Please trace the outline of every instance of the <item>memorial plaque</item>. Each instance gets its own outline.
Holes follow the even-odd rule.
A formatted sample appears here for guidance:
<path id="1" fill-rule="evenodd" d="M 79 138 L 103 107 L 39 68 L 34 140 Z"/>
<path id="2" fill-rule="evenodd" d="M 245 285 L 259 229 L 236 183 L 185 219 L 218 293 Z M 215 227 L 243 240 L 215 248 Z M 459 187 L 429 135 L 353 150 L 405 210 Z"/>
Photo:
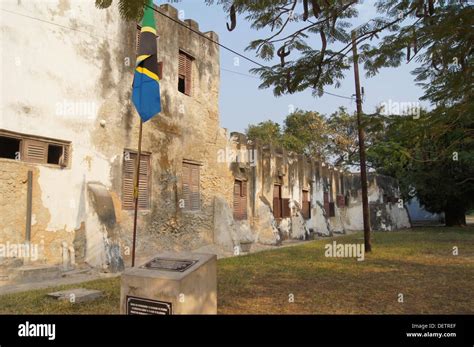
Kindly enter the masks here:
<path id="1" fill-rule="evenodd" d="M 120 305 L 120 313 L 131 315 L 160 315 L 193 314 L 217 314 L 217 256 L 213 254 L 182 252 L 178 253 L 166 251 L 152 256 L 138 266 L 126 269 L 121 276 Z M 186 295 L 186 300 L 182 300 L 182 295 Z"/>
<path id="2" fill-rule="evenodd" d="M 160 270 L 180 272 L 184 272 L 196 263 L 197 263 L 197 260 L 191 260 L 171 259 L 159 258 L 155 258 L 141 267 L 154 270 Z"/>
<path id="3" fill-rule="evenodd" d="M 172 315 L 172 303 L 149 299 L 130 296 L 126 296 L 126 314 L 131 315 Z"/>

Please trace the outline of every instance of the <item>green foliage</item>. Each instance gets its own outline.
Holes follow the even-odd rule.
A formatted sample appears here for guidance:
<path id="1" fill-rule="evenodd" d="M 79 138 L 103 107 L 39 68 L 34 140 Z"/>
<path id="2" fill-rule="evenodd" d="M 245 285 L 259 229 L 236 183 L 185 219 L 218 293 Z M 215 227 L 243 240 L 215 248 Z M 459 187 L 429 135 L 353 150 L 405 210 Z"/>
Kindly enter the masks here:
<path id="1" fill-rule="evenodd" d="M 380 15 L 353 29 L 360 52 L 360 58 L 368 76 L 374 76 L 384 67 L 398 67 L 404 62 L 414 59 L 422 65 L 413 70 L 416 80 L 425 90 L 424 99 L 439 103 L 454 103 L 472 96 L 473 76 L 474 9 L 466 0 L 379 0 L 373 5 Z M 305 16 L 303 2 L 295 0 L 205 0 L 209 4 L 219 3 L 227 12 L 233 3 L 237 13 L 241 14 L 255 30 L 269 29 L 271 34 L 251 41 L 247 49 L 255 51 L 256 55 L 267 61 L 273 60 L 277 47 L 284 47 L 292 53 L 281 63 L 268 67 L 261 67 L 251 70 L 262 78 L 261 88 L 272 88 L 276 96 L 311 89 L 314 96 L 322 96 L 325 85 L 339 87 L 349 67 L 350 60 L 345 58 L 351 55 L 351 24 L 346 20 L 359 16 L 355 7 L 358 1 L 309 1 L 309 11 Z M 319 4 L 317 9 L 313 8 L 313 3 Z M 316 39 L 321 44 L 315 44 Z"/>
<path id="2" fill-rule="evenodd" d="M 328 134 L 328 130 L 325 118 L 316 112 L 298 110 L 295 112 L 288 115 L 284 122 L 283 145 L 286 149 L 297 153 L 304 154 L 317 158 L 326 158 L 328 155 L 327 150 Z"/>
<path id="3" fill-rule="evenodd" d="M 279 124 L 268 120 L 269 121 L 262 122 L 257 125 L 251 125 L 247 128 L 246 133 L 249 139 L 254 140 L 259 140 L 266 144 L 281 145 L 281 130 Z"/>
<path id="4" fill-rule="evenodd" d="M 405 199 L 410 199 L 415 193 L 425 207 L 432 212 L 446 212 L 454 208 L 463 213 L 474 206 L 474 119 L 473 114 L 474 110 L 471 104 L 460 104 L 454 107 L 439 107 L 430 112 L 422 112 L 419 119 L 403 116 L 378 117 L 378 121 L 384 124 L 385 131 L 381 133 L 373 144 L 368 150 L 369 161 L 377 168 L 378 172 L 398 178 Z"/>
<path id="5" fill-rule="evenodd" d="M 425 14 L 417 17 L 417 2 L 379 0 L 376 5 L 379 11 L 384 13 L 387 21 L 394 20 L 402 13 L 406 13 L 407 24 L 389 28 L 394 34 L 384 36 L 377 45 L 366 44 L 361 46 L 361 60 L 364 64 L 368 76 L 373 76 L 383 67 L 399 67 L 403 62 L 415 59 L 422 65 L 413 71 L 417 82 L 425 89 L 425 94 L 422 99 L 430 100 L 435 103 L 444 103 L 451 104 L 459 102 L 468 97 L 472 98 L 474 51 L 473 47 L 474 35 L 472 28 L 474 24 L 474 8 L 463 1 L 454 0 L 448 1 L 436 0 L 433 15 Z"/>
<path id="6" fill-rule="evenodd" d="M 149 0 L 118 0 L 118 5 L 120 14 L 122 18 L 128 21 L 139 21 L 143 16 L 144 10 L 146 5 L 148 4 Z M 100 9 L 104 9 L 109 8 L 112 4 L 113 0 L 95 0 L 95 6 Z"/>
<path id="7" fill-rule="evenodd" d="M 304 13 L 304 7 L 301 1 L 275 0 L 206 0 L 207 5 L 216 3 L 223 6 L 224 10 L 228 11 L 233 3 L 237 13 L 243 15 L 245 19 L 251 23 L 251 27 L 256 30 L 267 29 L 271 30 L 269 37 L 255 39 L 249 43 L 247 50 L 252 50 L 261 58 L 270 62 L 275 56 L 279 48 L 283 48 L 291 53 L 287 61 L 283 60 L 279 63 L 269 67 L 256 68 L 251 71 L 261 76 L 262 82 L 260 88 L 273 87 L 275 96 L 311 89 L 314 95 L 322 95 L 324 86 L 331 85 L 338 86 L 349 66 L 343 62 L 344 53 L 333 49 L 327 44 L 336 43 L 348 44 L 351 36 L 346 32 L 350 24 L 345 20 L 356 16 L 357 12 L 353 6 L 358 0 L 347 1 L 329 0 L 322 2 L 310 2 L 308 17 Z M 318 36 L 321 40 L 321 47 L 316 47 L 312 41 L 313 34 Z M 301 25 L 288 34 L 284 30 Z M 313 8 L 312 3 L 319 3 L 318 8 Z"/>
<path id="8" fill-rule="evenodd" d="M 321 159 L 339 166 L 345 166 L 357 164 L 357 157 L 358 151 L 356 117 L 347 113 L 345 109 L 341 107 L 338 111 L 326 117 L 316 112 L 310 111 L 297 110 L 286 117 L 283 128 L 277 123 L 268 120 L 255 125 L 250 125 L 246 132 L 248 137 L 253 140 L 258 139 L 263 143 L 271 144 L 299 154 L 302 154 Z"/>

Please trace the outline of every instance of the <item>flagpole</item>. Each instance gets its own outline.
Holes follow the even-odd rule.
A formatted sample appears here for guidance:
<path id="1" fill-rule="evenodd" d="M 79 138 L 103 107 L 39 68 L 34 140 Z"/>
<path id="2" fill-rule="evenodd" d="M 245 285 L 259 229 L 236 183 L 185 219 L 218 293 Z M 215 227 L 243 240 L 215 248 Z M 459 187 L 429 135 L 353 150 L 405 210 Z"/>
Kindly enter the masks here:
<path id="1" fill-rule="evenodd" d="M 139 135 L 138 148 L 136 168 L 135 172 L 134 193 L 134 218 L 133 235 L 132 258 L 132 267 L 136 266 L 135 265 L 135 258 L 136 236 L 137 221 L 138 207 L 139 185 L 139 178 L 140 162 L 141 152 L 142 134 L 143 122 L 141 116 L 140 118 Z"/>

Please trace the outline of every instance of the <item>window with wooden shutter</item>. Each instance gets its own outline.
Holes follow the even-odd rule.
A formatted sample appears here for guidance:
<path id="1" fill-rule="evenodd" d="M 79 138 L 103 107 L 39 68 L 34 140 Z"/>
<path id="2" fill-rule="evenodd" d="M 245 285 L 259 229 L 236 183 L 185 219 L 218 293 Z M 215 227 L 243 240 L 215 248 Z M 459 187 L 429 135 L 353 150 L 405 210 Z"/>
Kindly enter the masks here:
<path id="1" fill-rule="evenodd" d="M 136 53 L 138 54 L 139 51 L 140 41 L 141 26 L 139 25 L 137 25 L 136 38 Z"/>
<path id="2" fill-rule="evenodd" d="M 24 161 L 35 163 L 47 163 L 47 143 L 40 141 L 30 139 L 26 139 L 23 143 L 23 157 Z"/>
<path id="3" fill-rule="evenodd" d="M 326 213 L 329 217 L 329 192 L 324 192 L 323 195 L 323 205 Z"/>
<path id="4" fill-rule="evenodd" d="M 163 62 L 158 62 L 158 76 L 160 80 L 163 78 Z"/>
<path id="5" fill-rule="evenodd" d="M 192 63 L 194 59 L 186 53 L 179 51 L 179 56 L 178 79 L 178 90 L 183 93 L 189 96 L 191 95 L 192 87 Z"/>
<path id="6" fill-rule="evenodd" d="M 329 205 L 329 217 L 334 217 L 335 215 L 335 204 L 334 202 L 330 202 Z"/>
<path id="7" fill-rule="evenodd" d="M 290 199 L 286 198 L 282 199 L 281 198 L 282 204 L 282 218 L 287 218 L 291 217 Z"/>
<path id="8" fill-rule="evenodd" d="M 184 209 L 190 211 L 196 210 L 200 210 L 200 166 L 196 164 L 187 163 L 183 163 L 182 178 L 182 188 L 184 204 Z"/>
<path id="9" fill-rule="evenodd" d="M 234 182 L 233 199 L 233 211 L 234 219 L 238 220 L 240 219 L 241 203 L 240 195 L 241 193 L 241 181 L 236 181 Z"/>
<path id="10" fill-rule="evenodd" d="M 240 181 L 236 180 L 234 183 L 233 206 L 233 214 L 235 220 L 243 220 L 247 219 L 247 181 Z"/>
<path id="11" fill-rule="evenodd" d="M 245 181 L 242 182 L 241 198 L 242 204 L 241 202 L 242 210 L 242 219 L 247 219 L 247 182 Z"/>
<path id="12" fill-rule="evenodd" d="M 135 202 L 134 199 L 134 194 L 135 174 L 137 159 L 137 153 L 126 151 L 124 154 L 122 180 L 122 208 L 125 210 L 133 210 Z M 151 203 L 151 178 L 150 155 L 145 153 L 141 153 L 140 160 L 138 199 L 138 210 L 149 210 Z"/>
<path id="13" fill-rule="evenodd" d="M 282 218 L 282 210 L 281 191 L 281 186 L 279 185 L 274 185 L 273 196 L 273 213 L 275 218 Z"/>
<path id="14" fill-rule="evenodd" d="M 303 190 L 302 193 L 302 210 L 301 212 L 304 219 L 310 219 L 311 217 L 310 203 L 309 196 L 309 191 Z"/>
<path id="15" fill-rule="evenodd" d="M 69 166 L 70 148 L 70 143 L 62 140 L 50 139 L 37 136 L 17 133 L 4 130 L 0 130 L 0 157 L 8 158 L 31 163 L 44 164 L 50 164 L 65 167 Z"/>

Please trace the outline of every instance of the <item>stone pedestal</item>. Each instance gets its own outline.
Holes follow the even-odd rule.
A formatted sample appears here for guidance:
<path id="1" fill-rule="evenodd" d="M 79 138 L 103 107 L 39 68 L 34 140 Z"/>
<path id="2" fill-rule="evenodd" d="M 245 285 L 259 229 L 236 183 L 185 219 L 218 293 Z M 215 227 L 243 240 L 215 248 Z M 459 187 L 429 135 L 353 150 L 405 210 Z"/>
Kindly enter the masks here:
<path id="1" fill-rule="evenodd" d="M 121 279 L 121 306 L 120 310 L 122 314 L 217 314 L 217 257 L 213 254 L 164 252 L 156 255 L 148 260 L 142 265 L 125 270 Z"/>

